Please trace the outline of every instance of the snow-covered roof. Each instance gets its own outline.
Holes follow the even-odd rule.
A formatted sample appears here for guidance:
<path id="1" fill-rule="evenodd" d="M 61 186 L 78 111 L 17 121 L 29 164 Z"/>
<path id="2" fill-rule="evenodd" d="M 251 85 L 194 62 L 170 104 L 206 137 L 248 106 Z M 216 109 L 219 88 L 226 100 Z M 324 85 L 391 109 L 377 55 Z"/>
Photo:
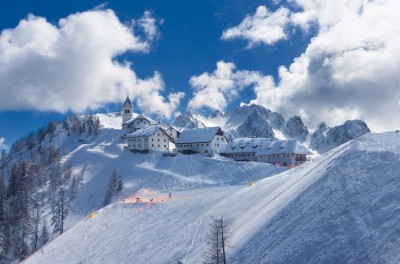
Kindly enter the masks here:
<path id="1" fill-rule="evenodd" d="M 289 140 L 280 140 L 276 141 L 269 138 L 237 138 L 231 142 L 222 146 L 220 153 L 256 153 L 256 155 L 281 154 L 291 154 L 289 153 L 298 154 L 304 154 L 311 155 L 312 153 L 299 142 L 293 139 Z"/>
<path id="2" fill-rule="evenodd" d="M 192 143 L 211 142 L 215 135 L 223 135 L 223 132 L 220 127 L 207 127 L 205 128 L 191 129 L 187 130 L 183 130 L 178 138 L 175 143 L 178 144 Z"/>
<path id="3" fill-rule="evenodd" d="M 148 137 L 152 135 L 159 130 L 166 134 L 166 132 L 159 126 L 149 126 L 149 127 L 142 129 L 139 130 L 127 135 L 126 137 L 129 138 L 146 137 Z"/>
<path id="4" fill-rule="evenodd" d="M 268 138 L 236 138 L 238 139 L 234 139 L 231 143 L 223 144 L 221 148 L 221 153 L 230 153 L 257 152 L 263 146 L 271 143 L 272 139 Z"/>
<path id="5" fill-rule="evenodd" d="M 129 96 L 127 96 L 125 101 L 123 105 L 127 105 L 132 106 L 131 100 L 130 100 Z"/>
<path id="6" fill-rule="evenodd" d="M 312 155 L 312 152 L 311 152 L 298 141 L 294 139 L 289 139 L 291 140 L 284 140 L 272 141 L 268 144 L 261 147 L 256 154 L 257 155 L 279 154 L 290 154 L 288 153 L 301 154 Z"/>
<path id="7" fill-rule="evenodd" d="M 131 124 L 137 120 L 139 119 L 143 119 L 147 120 L 150 124 L 151 125 L 157 125 L 158 123 L 154 120 L 148 117 L 143 114 L 140 114 L 136 116 L 136 117 L 129 120 L 123 123 L 126 124 Z"/>

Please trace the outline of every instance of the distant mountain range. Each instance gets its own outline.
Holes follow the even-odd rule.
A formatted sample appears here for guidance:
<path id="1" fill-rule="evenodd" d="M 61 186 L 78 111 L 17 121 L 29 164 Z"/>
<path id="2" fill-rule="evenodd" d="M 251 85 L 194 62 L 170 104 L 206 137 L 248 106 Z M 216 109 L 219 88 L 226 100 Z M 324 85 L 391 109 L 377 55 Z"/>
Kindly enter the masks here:
<path id="1" fill-rule="evenodd" d="M 330 127 L 324 122 L 320 123 L 315 130 L 309 130 L 304 124 L 300 116 L 292 116 L 287 120 L 279 113 L 271 111 L 260 105 L 245 105 L 237 108 L 231 112 L 224 113 L 217 110 L 208 117 L 189 111 L 176 117 L 173 126 L 181 130 L 214 126 L 219 126 L 225 131 L 225 135 L 230 139 L 241 137 L 260 137 L 278 139 L 296 139 L 312 150 L 323 153 L 332 149 L 337 146 L 370 132 L 370 130 L 365 122 L 361 120 L 350 120 L 339 126 Z"/>

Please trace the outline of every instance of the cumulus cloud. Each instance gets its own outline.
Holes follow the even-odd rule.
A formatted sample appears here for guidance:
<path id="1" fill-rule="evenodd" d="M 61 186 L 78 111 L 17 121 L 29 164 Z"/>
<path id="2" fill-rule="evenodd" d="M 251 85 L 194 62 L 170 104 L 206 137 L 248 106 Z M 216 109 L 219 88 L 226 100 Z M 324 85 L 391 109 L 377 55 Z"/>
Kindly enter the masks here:
<path id="1" fill-rule="evenodd" d="M 287 115 L 300 114 L 305 118 L 309 126 L 314 126 L 319 122 L 323 120 L 333 125 L 340 123 L 348 119 L 360 118 L 365 120 L 374 131 L 392 130 L 400 128 L 400 109 L 398 103 L 400 96 L 400 76 L 398 72 L 400 65 L 400 25 L 397 12 L 400 8 L 400 2 L 395 0 L 368 1 L 354 0 L 327 0 L 322 4 L 316 0 L 292 0 L 291 2 L 299 11 L 292 11 L 290 16 L 291 26 L 299 27 L 307 31 L 311 25 L 316 25 L 318 29 L 305 51 L 288 66 L 280 66 L 277 81 L 269 85 L 255 87 L 257 97 L 250 103 L 257 103 L 281 112 Z"/>
<path id="2" fill-rule="evenodd" d="M 136 97 L 146 99 L 146 103 L 141 103 L 141 107 L 144 112 L 151 113 L 162 112 L 167 118 L 177 105 L 176 100 L 181 94 L 169 94 L 167 99 L 163 97 L 164 85 L 160 74 L 156 72 L 152 77 L 145 79 L 138 78 L 128 62 L 123 63 L 117 62 L 116 57 L 127 52 L 149 52 L 152 41 L 158 36 L 157 20 L 151 16 L 151 12 L 145 12 L 143 17 L 130 23 L 122 23 L 112 10 L 95 10 L 73 14 L 60 20 L 57 25 L 51 24 L 44 18 L 31 15 L 24 19 L 14 28 L 1 31 L 0 38 L 0 91 L 2 95 L 0 99 L 0 110 L 12 110 L 65 111 L 70 110 L 79 112 L 88 109 L 96 109 L 108 103 L 118 101 L 128 93 Z M 156 101 L 147 100 L 151 97 L 157 97 Z M 144 33 L 136 34 L 136 30 Z"/>
<path id="3" fill-rule="evenodd" d="M 5 138 L 1 137 L 0 138 L 0 150 L 8 149 L 8 147 L 5 143 Z"/>
<path id="4" fill-rule="evenodd" d="M 287 39 L 288 36 L 286 31 L 288 24 L 290 21 L 290 13 L 288 9 L 283 7 L 273 12 L 269 11 L 266 7 L 260 6 L 253 15 L 251 14 L 247 15 L 245 19 L 237 26 L 225 30 L 222 35 L 222 39 L 227 40 L 242 38 L 249 41 L 248 48 L 254 46 L 255 44 L 262 43 L 266 45 L 272 45 L 281 40 Z"/>
<path id="5" fill-rule="evenodd" d="M 224 110 L 230 101 L 231 101 L 239 96 L 239 92 L 245 88 L 250 86 L 254 87 L 265 86 L 265 83 L 272 82 L 271 77 L 262 76 L 259 72 L 242 70 L 236 70 L 234 63 L 229 63 L 222 61 L 218 61 L 216 70 L 211 74 L 206 72 L 198 76 L 192 76 L 190 79 L 190 83 L 194 91 L 193 98 L 189 101 L 188 106 L 191 109 L 197 109 L 206 108 L 216 110 Z"/>

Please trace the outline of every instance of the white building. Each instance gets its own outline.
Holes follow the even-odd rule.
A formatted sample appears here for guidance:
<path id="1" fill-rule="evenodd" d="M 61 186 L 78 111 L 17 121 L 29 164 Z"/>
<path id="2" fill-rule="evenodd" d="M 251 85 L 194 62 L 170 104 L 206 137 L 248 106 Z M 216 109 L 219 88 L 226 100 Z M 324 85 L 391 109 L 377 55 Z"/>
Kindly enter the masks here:
<path id="1" fill-rule="evenodd" d="M 198 153 L 207 155 L 211 155 L 215 153 L 219 153 L 221 148 L 223 144 L 228 143 L 220 127 L 208 127 L 206 128 L 193 129 L 187 130 L 183 130 L 175 142 L 176 148 L 179 153 L 190 154 L 194 154 Z"/>
<path id="2" fill-rule="evenodd" d="M 257 161 L 258 157 L 257 158 L 256 153 L 260 150 L 262 146 L 270 144 L 270 142 L 273 140 L 269 138 L 239 138 L 233 139 L 231 143 L 224 144 L 220 150 L 221 155 L 232 159 L 236 161 Z"/>
<path id="3" fill-rule="evenodd" d="M 297 140 L 280 140 L 276 141 L 271 139 L 263 138 L 239 138 L 233 140 L 231 143 L 224 145 L 221 151 L 221 155 L 237 161 L 254 161 L 265 162 L 274 164 L 278 164 L 282 166 L 297 166 L 309 160 L 308 156 L 313 154 Z"/>
<path id="4" fill-rule="evenodd" d="M 128 133 L 138 131 L 138 130 L 146 128 L 150 126 L 154 126 L 158 125 L 157 122 L 152 119 L 148 117 L 143 114 L 139 114 L 138 116 L 127 121 L 122 124 L 122 129 L 126 132 Z"/>
<path id="5" fill-rule="evenodd" d="M 285 140 L 273 141 L 269 144 L 262 147 L 256 154 L 258 161 L 281 165 L 282 166 L 296 166 L 301 164 L 309 160 L 308 156 L 313 154 L 299 142 L 296 140 L 292 139 L 290 140 Z"/>
<path id="6" fill-rule="evenodd" d="M 163 151 L 172 150 L 170 146 L 171 142 L 170 136 L 159 126 L 149 126 L 149 127 L 141 129 L 126 136 L 128 143 L 128 149 L 135 152 L 141 152 L 145 153 L 151 150 L 159 151 Z"/>
<path id="7" fill-rule="evenodd" d="M 180 132 L 173 127 L 170 127 L 166 129 L 165 130 L 169 136 L 170 136 L 173 141 L 174 143 L 179 136 L 180 134 Z"/>

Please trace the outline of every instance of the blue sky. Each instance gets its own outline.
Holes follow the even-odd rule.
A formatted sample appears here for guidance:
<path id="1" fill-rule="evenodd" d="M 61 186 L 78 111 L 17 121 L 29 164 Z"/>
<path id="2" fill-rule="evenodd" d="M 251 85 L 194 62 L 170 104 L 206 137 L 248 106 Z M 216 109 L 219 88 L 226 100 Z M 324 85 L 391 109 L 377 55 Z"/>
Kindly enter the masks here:
<path id="1" fill-rule="evenodd" d="M 399 30 L 396 15 L 390 12 L 398 7 L 396 1 L 382 1 L 380 5 L 372 2 L 328 0 L 321 6 L 317 0 L 261 1 L 101 1 L 44 1 L 2 1 L 0 11 L 0 68 L 1 93 L 0 104 L 0 146 L 10 145 L 17 138 L 55 118 L 61 119 L 66 112 L 94 112 L 117 111 L 127 92 L 134 98 L 135 111 L 155 116 L 163 115 L 165 119 L 173 119 L 176 114 L 191 109 L 205 114 L 216 109 L 228 111 L 244 103 L 258 103 L 272 110 L 282 112 L 285 117 L 299 114 L 311 129 L 323 120 L 335 126 L 349 119 L 361 118 L 365 120 L 373 130 L 384 131 L 400 126 L 400 121 L 392 122 L 400 110 L 399 78 L 395 68 L 400 65 L 395 48 L 399 42 L 394 36 Z M 374 17 L 386 17 L 379 23 L 370 24 Z"/>

